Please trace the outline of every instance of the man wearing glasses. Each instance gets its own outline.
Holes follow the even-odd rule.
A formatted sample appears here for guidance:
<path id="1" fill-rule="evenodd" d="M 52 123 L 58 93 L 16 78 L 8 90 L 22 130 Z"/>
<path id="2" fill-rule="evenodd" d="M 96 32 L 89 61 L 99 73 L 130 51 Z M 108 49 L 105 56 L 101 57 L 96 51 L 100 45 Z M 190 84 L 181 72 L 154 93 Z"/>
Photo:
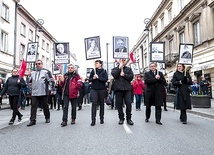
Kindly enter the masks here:
<path id="1" fill-rule="evenodd" d="M 151 106 L 155 106 L 155 113 L 156 123 L 160 125 L 162 125 L 161 121 L 160 123 L 161 117 L 161 106 L 163 106 L 163 93 L 162 88 L 161 90 L 163 84 L 166 84 L 166 81 L 164 77 L 162 72 L 156 69 L 157 65 L 156 63 L 152 62 L 149 67 L 150 67 L 150 70 L 144 74 L 144 80 L 146 85 L 145 94 L 146 115 L 146 117 L 145 122 L 149 123 L 149 119 L 151 114 Z"/>
<path id="2" fill-rule="evenodd" d="M 31 92 L 32 99 L 31 114 L 30 119 L 30 123 L 26 126 L 31 126 L 36 124 L 36 117 L 37 109 L 39 102 L 41 103 L 44 110 L 45 119 L 46 119 L 45 123 L 50 123 L 50 114 L 48 102 L 48 98 L 49 92 L 53 93 L 52 89 L 54 85 L 54 80 L 50 71 L 44 68 L 43 69 L 43 64 L 41 60 L 37 60 L 35 63 L 36 65 L 36 70 L 32 72 L 29 78 L 29 83 L 32 83 L 32 94 Z"/>

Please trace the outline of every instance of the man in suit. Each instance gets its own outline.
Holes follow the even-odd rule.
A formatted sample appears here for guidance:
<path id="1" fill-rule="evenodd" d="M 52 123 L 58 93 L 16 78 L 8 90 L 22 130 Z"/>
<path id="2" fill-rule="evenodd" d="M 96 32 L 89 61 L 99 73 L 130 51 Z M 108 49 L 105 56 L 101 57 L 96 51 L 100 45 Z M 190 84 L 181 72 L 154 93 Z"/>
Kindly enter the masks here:
<path id="1" fill-rule="evenodd" d="M 116 42 L 117 46 L 117 49 L 116 47 L 115 52 L 127 52 L 127 48 L 125 46 L 125 41 L 122 39 L 118 39 L 117 44 Z"/>
<path id="2" fill-rule="evenodd" d="M 150 65 L 150 70 L 144 74 L 144 80 L 146 85 L 145 94 L 146 116 L 145 122 L 149 122 L 149 120 L 151 113 L 151 106 L 155 106 L 155 113 L 156 123 L 160 125 L 162 125 L 161 121 L 160 123 L 161 117 L 161 106 L 163 106 L 163 94 L 162 89 L 161 89 L 163 84 L 166 84 L 166 81 L 164 77 L 162 72 L 156 70 L 157 65 L 155 64 L 157 63 L 152 62 Z"/>

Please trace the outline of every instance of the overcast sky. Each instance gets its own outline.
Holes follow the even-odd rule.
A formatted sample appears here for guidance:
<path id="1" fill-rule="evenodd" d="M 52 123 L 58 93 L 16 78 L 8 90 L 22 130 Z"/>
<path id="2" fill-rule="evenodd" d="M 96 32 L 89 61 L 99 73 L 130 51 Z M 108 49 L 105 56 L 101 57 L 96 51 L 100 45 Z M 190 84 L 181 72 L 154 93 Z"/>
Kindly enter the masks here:
<path id="1" fill-rule="evenodd" d="M 161 0 L 74 0 L 61 0 L 57 1 L 53 0 L 20 0 L 20 4 L 24 6 L 30 13 L 33 16 L 37 19 L 43 19 L 45 29 L 51 33 L 58 41 L 69 42 L 70 44 L 70 51 L 76 54 L 79 64 L 81 69 L 85 72 L 85 69 L 83 65 L 90 64 L 89 62 L 85 64 L 85 51 L 84 38 L 96 36 L 100 36 L 101 48 L 101 53 L 102 57 L 101 60 L 106 61 L 106 43 L 110 43 L 109 48 L 109 60 L 113 59 L 112 52 L 113 47 L 112 38 L 114 36 L 125 36 L 129 37 L 129 49 L 130 51 L 143 31 L 145 27 L 144 20 L 146 18 L 150 18 L 161 2 Z"/>

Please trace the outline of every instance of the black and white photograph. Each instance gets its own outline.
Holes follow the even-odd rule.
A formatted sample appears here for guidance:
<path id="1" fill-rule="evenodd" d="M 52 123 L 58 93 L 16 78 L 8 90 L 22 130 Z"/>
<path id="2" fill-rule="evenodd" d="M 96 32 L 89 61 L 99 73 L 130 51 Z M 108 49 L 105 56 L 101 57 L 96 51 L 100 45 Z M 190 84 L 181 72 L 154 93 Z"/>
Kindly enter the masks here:
<path id="1" fill-rule="evenodd" d="M 152 42 L 150 46 L 150 62 L 165 62 L 165 43 L 163 42 Z"/>
<path id="2" fill-rule="evenodd" d="M 166 72 L 165 67 L 165 63 L 157 63 L 158 69 L 160 71 L 163 73 L 164 76 Z"/>
<path id="3" fill-rule="evenodd" d="M 53 70 L 53 73 L 54 75 L 61 74 L 61 65 L 59 64 L 53 64 L 53 68 L 52 66 Z"/>
<path id="4" fill-rule="evenodd" d="M 86 68 L 86 77 L 89 78 L 90 74 L 93 69 L 94 68 Z"/>
<path id="5" fill-rule="evenodd" d="M 193 44 L 188 44 L 180 43 L 179 48 L 179 63 L 183 64 L 187 64 L 191 65 L 193 61 L 193 56 L 192 58 L 193 54 Z"/>
<path id="6" fill-rule="evenodd" d="M 101 58 L 100 38 L 99 36 L 95 36 L 95 37 L 86 38 L 84 39 L 85 45 L 85 50 L 86 60 L 95 59 Z"/>
<path id="7" fill-rule="evenodd" d="M 38 46 L 38 42 L 30 42 L 32 43 L 28 43 L 28 46 L 26 56 L 26 62 L 35 62 L 37 57 Z"/>
<path id="8" fill-rule="evenodd" d="M 134 74 L 135 75 L 140 74 L 140 70 L 139 65 L 138 63 L 131 63 L 130 66 Z"/>
<path id="9" fill-rule="evenodd" d="M 129 41 L 128 37 L 117 36 L 113 36 L 113 58 L 117 59 L 120 58 L 125 58 L 125 59 L 129 58 Z"/>
<path id="10" fill-rule="evenodd" d="M 55 57 L 54 55 L 55 60 L 55 64 L 68 64 L 70 61 L 69 57 L 70 53 L 69 48 L 69 43 L 67 42 L 61 42 L 59 43 L 55 43 Z"/>

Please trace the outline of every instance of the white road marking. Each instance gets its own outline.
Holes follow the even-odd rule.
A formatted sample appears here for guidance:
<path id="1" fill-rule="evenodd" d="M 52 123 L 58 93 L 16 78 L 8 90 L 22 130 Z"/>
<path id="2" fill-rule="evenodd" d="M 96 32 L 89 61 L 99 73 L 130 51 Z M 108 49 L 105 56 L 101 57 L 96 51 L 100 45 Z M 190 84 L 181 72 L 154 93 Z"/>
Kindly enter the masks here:
<path id="1" fill-rule="evenodd" d="M 126 132 L 126 133 L 131 134 L 133 133 L 129 127 L 128 127 L 126 123 L 124 123 L 123 126 Z"/>

